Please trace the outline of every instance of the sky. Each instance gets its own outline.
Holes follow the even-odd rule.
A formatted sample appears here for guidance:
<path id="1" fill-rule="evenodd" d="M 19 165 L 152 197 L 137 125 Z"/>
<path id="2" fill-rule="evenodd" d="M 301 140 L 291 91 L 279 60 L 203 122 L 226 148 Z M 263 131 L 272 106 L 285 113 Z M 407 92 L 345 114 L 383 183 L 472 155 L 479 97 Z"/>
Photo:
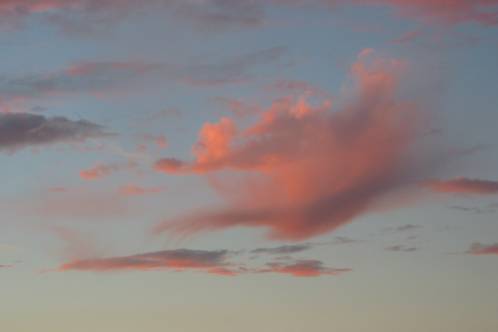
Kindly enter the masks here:
<path id="1" fill-rule="evenodd" d="M 300 332 L 304 331 L 381 332 L 498 331 L 498 131 L 498 0 L 0 0 L 0 167 L 3 175 L 0 190 L 0 326 L 4 331 L 207 332 Z"/>

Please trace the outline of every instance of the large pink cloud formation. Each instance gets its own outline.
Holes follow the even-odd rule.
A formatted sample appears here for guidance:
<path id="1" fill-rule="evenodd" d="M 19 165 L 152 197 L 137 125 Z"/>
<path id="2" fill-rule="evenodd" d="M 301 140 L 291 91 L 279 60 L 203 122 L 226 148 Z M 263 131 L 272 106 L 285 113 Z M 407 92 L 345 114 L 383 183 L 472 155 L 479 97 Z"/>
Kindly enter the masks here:
<path id="1" fill-rule="evenodd" d="M 315 105 L 304 98 L 285 98 L 277 100 L 265 111 L 254 125 L 241 130 L 231 118 L 222 118 L 218 123 L 206 123 L 199 133 L 199 142 L 193 147 L 194 161 L 186 162 L 170 158 L 156 162 L 156 169 L 169 173 L 198 173 L 203 174 L 230 170 L 243 177 L 236 180 L 224 171 L 221 178 L 230 177 L 226 184 L 217 182 L 217 187 L 230 197 L 230 206 L 221 209 L 199 212 L 180 219 L 163 221 L 154 230 L 159 233 L 167 231 L 190 233 L 236 227 L 262 227 L 268 229 L 270 237 L 278 239 L 299 240 L 330 232 L 362 215 L 397 204 L 405 192 L 431 173 L 437 164 L 434 154 L 421 143 L 426 137 L 427 114 L 417 108 L 416 103 L 398 96 L 401 79 L 406 77 L 407 66 L 402 60 L 378 58 L 372 50 L 363 50 L 351 69 L 353 89 L 346 101 L 335 107 L 329 99 Z"/>

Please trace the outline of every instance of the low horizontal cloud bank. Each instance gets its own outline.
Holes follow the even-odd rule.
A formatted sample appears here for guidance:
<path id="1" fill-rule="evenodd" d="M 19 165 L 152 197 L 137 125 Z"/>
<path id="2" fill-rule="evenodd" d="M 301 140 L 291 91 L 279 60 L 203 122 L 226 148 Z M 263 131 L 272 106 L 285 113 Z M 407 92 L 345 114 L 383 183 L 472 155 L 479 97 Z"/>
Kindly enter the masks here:
<path id="1" fill-rule="evenodd" d="M 291 275 L 295 277 L 315 277 L 325 275 L 335 276 L 352 271 L 352 269 L 346 268 L 336 268 L 326 267 L 321 261 L 317 260 L 299 260 L 289 263 L 282 263 L 278 262 L 268 263 L 266 268 L 264 268 L 258 271 L 260 273 L 271 273 L 286 274 Z"/>
<path id="2" fill-rule="evenodd" d="M 400 97 L 398 90 L 406 77 L 407 66 L 403 61 L 381 57 L 368 49 L 361 52 L 351 69 L 352 87 L 347 99 L 336 106 L 329 99 L 312 104 L 305 98 L 284 97 L 277 100 L 263 112 L 254 125 L 242 129 L 230 118 L 225 117 L 214 123 L 207 123 L 200 129 L 198 143 L 193 147 L 194 161 L 185 161 L 169 158 L 158 160 L 154 168 L 168 174 L 214 174 L 225 171 L 233 171 L 242 177 L 225 184 L 221 178 L 216 188 L 232 200 L 226 208 L 203 211 L 161 223 L 153 230 L 157 233 L 168 232 L 189 234 L 204 231 L 211 231 L 234 227 L 260 227 L 268 229 L 271 238 L 297 241 L 333 231 L 361 216 L 383 209 L 396 207 L 404 193 L 411 192 L 445 162 L 445 153 L 435 152 L 436 142 L 426 143 L 433 138 L 425 135 L 429 115 L 418 108 L 415 99 Z"/>
<path id="3" fill-rule="evenodd" d="M 98 272 L 109 271 L 132 270 L 156 270 L 160 269 L 183 270 L 204 270 L 211 273 L 216 273 L 220 271 L 227 265 L 226 260 L 228 253 L 226 250 L 214 251 L 192 250 L 184 249 L 168 250 L 129 256 L 78 260 L 66 263 L 60 266 L 58 270 L 63 271 L 75 270 L 84 271 L 94 271 Z"/>
<path id="4" fill-rule="evenodd" d="M 0 113 L 0 151 L 4 150 L 13 151 L 24 148 L 51 144 L 63 142 L 80 142 L 92 138 L 106 137 L 111 135 L 103 126 L 84 120 L 73 121 L 63 117 L 46 117 L 41 115 L 26 113 Z"/>
<path id="5" fill-rule="evenodd" d="M 316 277 L 324 275 L 334 276 L 353 271 L 348 268 L 334 268 L 328 267 L 320 260 L 295 260 L 289 257 L 284 261 L 267 263 L 262 267 L 247 268 L 244 264 L 230 262 L 230 258 L 238 254 L 224 250 L 213 251 L 181 249 L 153 252 L 128 256 L 74 260 L 63 264 L 56 269 L 58 272 L 75 271 L 106 272 L 131 271 L 154 271 L 158 270 L 175 271 L 195 271 L 224 276 L 233 276 L 243 274 L 255 274 L 270 273 L 285 274 L 296 277 Z"/>
<path id="6" fill-rule="evenodd" d="M 317 9 L 343 7 L 385 7 L 393 9 L 399 16 L 413 18 L 429 23 L 435 23 L 451 25 L 468 22 L 473 22 L 483 25 L 498 25 L 498 0 L 344 0 L 257 0 L 253 1 L 241 0 L 226 1 L 222 0 L 189 1 L 181 0 L 150 0 L 144 1 L 118 0 L 6 0 L 0 3 L 0 18 L 14 25 L 27 18 L 35 15 L 47 17 L 50 22 L 57 24 L 68 31 L 97 26 L 106 26 L 118 22 L 134 13 L 146 12 L 163 13 L 178 21 L 184 21 L 190 24 L 204 29 L 238 27 L 249 27 L 260 26 L 268 20 L 266 13 L 269 7 L 295 7 L 297 11 L 302 5 L 310 9 Z"/>
<path id="7" fill-rule="evenodd" d="M 487 180 L 466 178 L 455 178 L 457 179 L 445 180 L 433 180 L 426 183 L 427 187 L 436 192 L 444 193 L 467 194 L 490 195 L 494 194 L 498 194 L 498 181 Z"/>
<path id="8" fill-rule="evenodd" d="M 310 249 L 314 246 L 311 244 L 298 244 L 294 245 L 286 245 L 277 247 L 267 248 L 259 248 L 251 250 L 252 255 L 253 254 L 263 254 L 280 255 L 297 253 L 305 251 Z"/>
<path id="9" fill-rule="evenodd" d="M 492 244 L 486 245 L 488 244 L 474 243 L 467 252 L 468 254 L 473 255 L 479 256 L 482 255 L 498 255 L 498 243 Z"/>

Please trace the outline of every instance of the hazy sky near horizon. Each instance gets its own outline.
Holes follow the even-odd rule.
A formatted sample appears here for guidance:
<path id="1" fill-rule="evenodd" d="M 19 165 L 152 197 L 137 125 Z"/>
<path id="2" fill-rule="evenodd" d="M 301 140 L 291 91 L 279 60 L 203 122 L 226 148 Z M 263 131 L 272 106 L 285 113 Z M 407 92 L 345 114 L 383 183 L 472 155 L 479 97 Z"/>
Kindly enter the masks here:
<path id="1" fill-rule="evenodd" d="M 498 131 L 498 0 L 0 0 L 0 162 L 3 178 L 0 189 L 0 330 L 16 332 L 242 331 L 440 332 L 498 332 Z"/>

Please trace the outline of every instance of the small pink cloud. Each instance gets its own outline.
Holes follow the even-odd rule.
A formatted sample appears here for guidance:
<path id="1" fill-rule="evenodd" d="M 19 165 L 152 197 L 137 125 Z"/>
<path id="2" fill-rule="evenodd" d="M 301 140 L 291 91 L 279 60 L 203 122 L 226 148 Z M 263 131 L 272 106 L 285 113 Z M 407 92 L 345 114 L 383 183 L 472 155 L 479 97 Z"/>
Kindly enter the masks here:
<path id="1" fill-rule="evenodd" d="M 436 180 L 428 181 L 425 185 L 432 190 L 436 192 L 444 193 L 467 194 L 487 195 L 498 194 L 498 181 L 464 178 L 459 178 L 448 180 Z"/>

